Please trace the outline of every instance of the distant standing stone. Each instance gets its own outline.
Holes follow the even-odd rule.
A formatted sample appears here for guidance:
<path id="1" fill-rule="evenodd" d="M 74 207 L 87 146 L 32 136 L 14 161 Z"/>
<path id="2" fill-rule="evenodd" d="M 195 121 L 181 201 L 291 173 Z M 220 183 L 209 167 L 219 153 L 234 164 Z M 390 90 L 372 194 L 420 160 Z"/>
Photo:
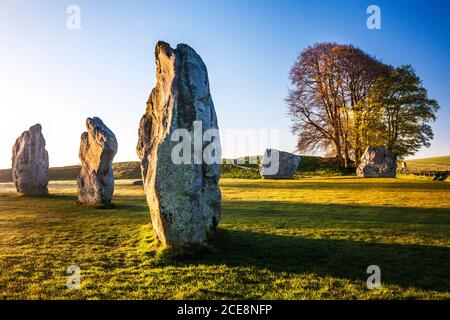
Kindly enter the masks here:
<path id="1" fill-rule="evenodd" d="M 171 141 L 171 134 L 176 130 L 186 132 L 191 136 L 194 131 L 194 121 L 202 121 L 202 134 L 209 129 L 218 129 L 217 119 L 210 91 L 207 69 L 200 56 L 188 45 L 180 44 L 174 50 L 166 42 L 158 42 L 155 51 L 157 69 L 156 74 L 157 83 L 148 100 L 146 112 L 140 122 L 137 152 L 140 159 L 145 190 L 153 227 L 162 245 L 178 247 L 193 244 L 206 244 L 208 230 L 217 226 L 220 220 L 221 196 L 218 184 L 220 177 L 220 163 L 207 164 L 203 158 L 197 163 L 191 162 L 178 164 L 172 161 L 171 153 L 178 142 Z M 200 151 L 206 151 L 205 143 L 200 141 Z"/>
<path id="2" fill-rule="evenodd" d="M 267 149 L 263 157 L 262 162 L 260 165 L 260 174 L 263 178 L 268 179 L 292 179 L 299 166 L 300 160 L 300 156 L 287 152 L 281 151 L 274 149 Z"/>
<path id="3" fill-rule="evenodd" d="M 42 133 L 42 128 L 40 124 L 36 124 L 27 131 L 23 132 L 21 136 L 16 141 L 13 147 L 12 156 L 12 173 L 15 186 L 18 192 L 27 195 L 44 195 L 48 194 L 48 176 L 49 160 L 48 153 L 45 149 L 46 143 Z"/>
<path id="4" fill-rule="evenodd" d="M 403 161 L 402 164 L 402 170 L 405 171 L 409 168 L 408 167 L 406 161 Z"/>
<path id="5" fill-rule="evenodd" d="M 117 152 L 118 144 L 114 133 L 103 123 L 101 119 L 95 117 L 93 118 L 88 118 L 86 122 L 87 132 L 82 133 L 79 153 L 79 157 L 81 161 L 81 170 L 77 181 L 78 191 L 78 204 L 85 205 L 110 205 L 112 201 L 112 197 L 114 190 L 114 178 L 112 166 L 113 160 Z"/>
<path id="6" fill-rule="evenodd" d="M 366 149 L 362 157 L 361 158 L 361 162 L 357 169 L 357 175 L 361 177 L 370 178 L 375 178 L 379 177 L 392 178 L 396 177 L 397 162 L 397 158 L 395 154 L 390 150 L 386 148 L 369 146 Z"/>

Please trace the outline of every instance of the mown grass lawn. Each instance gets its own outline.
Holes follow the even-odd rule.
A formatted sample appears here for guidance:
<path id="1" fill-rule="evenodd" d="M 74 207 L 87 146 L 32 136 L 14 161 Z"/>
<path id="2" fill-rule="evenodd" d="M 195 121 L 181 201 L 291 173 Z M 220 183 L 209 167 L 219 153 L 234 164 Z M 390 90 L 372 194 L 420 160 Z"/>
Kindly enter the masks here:
<path id="1" fill-rule="evenodd" d="M 370 299 L 410 299 L 450 299 L 450 183 L 434 183 L 427 180 L 401 179 L 362 179 L 350 177 L 279 181 L 222 179 L 221 184 L 224 201 L 222 224 L 210 241 L 210 249 L 196 257 L 170 258 L 160 254 L 149 221 L 149 215 L 141 187 L 131 185 L 131 181 L 118 181 L 115 196 L 116 209 L 106 210 L 81 208 L 74 205 L 76 191 L 74 182 L 55 182 L 50 185 L 51 196 L 44 198 L 29 198 L 16 195 L 11 184 L 0 184 L 0 299 Z M 377 265 L 381 267 L 382 289 L 369 291 L 366 286 L 368 265 Z M 81 289 L 69 290 L 66 286 L 67 277 L 66 270 L 71 264 L 81 267 Z"/>

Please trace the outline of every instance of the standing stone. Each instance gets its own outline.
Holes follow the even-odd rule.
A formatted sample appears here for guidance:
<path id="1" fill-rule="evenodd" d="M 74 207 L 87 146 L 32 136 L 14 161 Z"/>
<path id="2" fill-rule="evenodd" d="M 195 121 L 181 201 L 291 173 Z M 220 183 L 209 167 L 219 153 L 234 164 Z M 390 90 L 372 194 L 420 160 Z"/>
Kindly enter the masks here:
<path id="1" fill-rule="evenodd" d="M 260 165 L 260 174 L 263 178 L 268 179 L 292 179 L 299 166 L 300 160 L 300 156 L 287 152 L 281 151 L 274 149 L 267 149 L 263 157 L 262 162 Z"/>
<path id="2" fill-rule="evenodd" d="M 218 129 L 217 119 L 213 102 L 210 93 L 208 76 L 206 67 L 199 55 L 191 47 L 181 43 L 173 50 L 168 43 L 158 42 L 155 51 L 157 84 L 150 94 L 146 111 L 140 123 L 137 152 L 140 159 L 145 192 L 150 211 L 152 224 L 159 240 L 166 246 L 183 246 L 191 244 L 205 244 L 208 230 L 217 226 L 220 220 L 221 196 L 218 184 L 220 177 L 220 162 L 206 163 L 202 155 L 207 143 L 202 142 L 202 134 L 209 129 Z M 175 131 L 187 134 L 195 146 L 193 156 L 200 160 L 193 161 L 192 157 L 188 157 L 189 161 L 179 164 L 174 163 L 171 154 L 180 139 L 171 139 Z M 201 121 L 200 137 L 194 138 L 195 121 Z M 220 160 L 220 144 L 215 154 Z M 212 141 L 220 143 L 217 135 Z"/>
<path id="3" fill-rule="evenodd" d="M 407 171 L 408 169 L 407 163 L 408 162 L 404 161 L 402 163 L 402 171 Z"/>
<path id="4" fill-rule="evenodd" d="M 118 144 L 114 133 L 103 123 L 101 119 L 95 117 L 93 118 L 88 118 L 86 122 L 87 132 L 82 133 L 79 153 L 79 157 L 82 163 L 80 174 L 77 181 L 78 191 L 78 204 L 83 205 L 97 205 L 110 206 L 114 189 L 114 179 L 112 166 L 113 160 L 117 152 Z"/>
<path id="5" fill-rule="evenodd" d="M 36 124 L 27 131 L 23 132 L 21 136 L 16 141 L 13 147 L 12 156 L 12 173 L 15 186 L 18 192 L 27 195 L 44 195 L 48 194 L 48 174 L 49 162 L 48 153 L 45 149 L 46 143 L 42 133 L 42 128 L 40 124 Z"/>
<path id="6" fill-rule="evenodd" d="M 369 178 L 384 177 L 388 178 L 392 178 L 396 177 L 397 162 L 397 158 L 395 154 L 390 150 L 385 148 L 369 146 L 366 149 L 362 157 L 361 158 L 361 162 L 357 169 L 357 175 L 361 177 Z"/>

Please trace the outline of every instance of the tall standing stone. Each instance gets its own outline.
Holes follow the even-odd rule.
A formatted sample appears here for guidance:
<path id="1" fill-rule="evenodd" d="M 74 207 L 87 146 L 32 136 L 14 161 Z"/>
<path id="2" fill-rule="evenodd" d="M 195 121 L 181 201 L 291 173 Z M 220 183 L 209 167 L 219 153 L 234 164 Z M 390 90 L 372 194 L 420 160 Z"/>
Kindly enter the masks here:
<path id="1" fill-rule="evenodd" d="M 103 123 L 101 119 L 95 117 L 93 118 L 88 118 L 86 122 L 87 132 L 82 133 L 79 153 L 79 157 L 82 163 L 80 174 L 77 181 L 78 191 L 78 204 L 85 205 L 101 205 L 110 206 L 114 190 L 114 179 L 112 166 L 113 160 L 117 152 L 118 144 L 114 133 Z"/>
<path id="2" fill-rule="evenodd" d="M 199 55 L 191 47 L 181 43 L 173 50 L 168 43 L 158 42 L 155 50 L 157 83 L 149 98 L 146 111 L 140 123 L 137 152 L 140 159 L 145 190 L 153 227 L 160 241 L 166 246 L 182 246 L 192 244 L 205 244 L 207 231 L 217 226 L 220 220 L 221 196 L 218 184 L 220 177 L 220 162 L 207 164 L 201 154 L 208 145 L 200 140 L 200 150 L 194 151 L 194 157 L 200 155 L 200 161 L 191 161 L 179 164 L 174 163 L 171 154 L 178 141 L 172 141 L 172 133 L 178 129 L 188 134 L 198 146 L 198 139 L 194 140 L 195 122 L 200 121 L 202 126 L 199 139 L 202 139 L 201 135 L 208 129 L 218 129 L 217 119 L 213 102 L 210 93 L 208 76 L 206 67 Z"/>
<path id="3" fill-rule="evenodd" d="M 48 153 L 45 149 L 46 143 L 42 133 L 42 128 L 40 124 L 36 124 L 27 131 L 23 132 L 21 136 L 16 141 L 13 147 L 12 154 L 12 173 L 15 186 L 18 192 L 27 195 L 44 195 L 48 194 L 48 176 L 49 160 Z"/>
<path id="4" fill-rule="evenodd" d="M 365 151 L 361 159 L 360 164 L 357 169 L 357 175 L 361 177 L 370 178 L 375 178 L 379 177 L 392 178 L 396 177 L 397 162 L 397 158 L 395 154 L 389 149 L 380 147 L 368 146 Z"/>

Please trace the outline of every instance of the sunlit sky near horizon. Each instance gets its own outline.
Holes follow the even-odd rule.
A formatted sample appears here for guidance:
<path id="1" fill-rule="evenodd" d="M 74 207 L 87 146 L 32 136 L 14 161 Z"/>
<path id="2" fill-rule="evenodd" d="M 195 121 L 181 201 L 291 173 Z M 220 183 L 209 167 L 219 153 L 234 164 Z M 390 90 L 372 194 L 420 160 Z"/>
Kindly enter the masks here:
<path id="1" fill-rule="evenodd" d="M 280 148 L 287 151 L 295 151 L 296 138 L 290 133 L 290 122 L 285 101 L 289 84 L 288 72 L 299 53 L 306 47 L 317 42 L 330 41 L 355 45 L 391 65 L 411 64 L 422 79 L 431 97 L 437 100 L 441 106 L 437 121 L 433 125 L 435 136 L 431 149 L 423 148 L 415 157 L 450 155 L 450 1 L 360 1 L 356 0 L 336 1 L 285 1 L 245 0 L 216 1 L 184 0 L 160 1 L 88 1 L 0 0 L 0 168 L 10 168 L 12 146 L 16 138 L 33 124 L 41 122 L 49 153 L 51 166 L 77 164 L 80 134 L 85 130 L 85 117 L 99 116 L 116 133 L 120 149 L 114 161 L 138 160 L 135 151 L 139 121 L 144 111 L 148 96 L 155 83 L 154 45 L 159 39 L 168 42 L 174 47 L 179 43 L 188 43 L 201 55 L 208 69 L 212 94 L 221 129 L 280 129 Z M 381 7 L 382 30 L 370 30 L 366 27 L 367 7 L 373 3 Z M 68 5 L 78 5 L 81 10 L 81 30 L 68 30 L 66 26 Z M 224 146 L 224 157 L 235 157 L 244 155 Z"/>

